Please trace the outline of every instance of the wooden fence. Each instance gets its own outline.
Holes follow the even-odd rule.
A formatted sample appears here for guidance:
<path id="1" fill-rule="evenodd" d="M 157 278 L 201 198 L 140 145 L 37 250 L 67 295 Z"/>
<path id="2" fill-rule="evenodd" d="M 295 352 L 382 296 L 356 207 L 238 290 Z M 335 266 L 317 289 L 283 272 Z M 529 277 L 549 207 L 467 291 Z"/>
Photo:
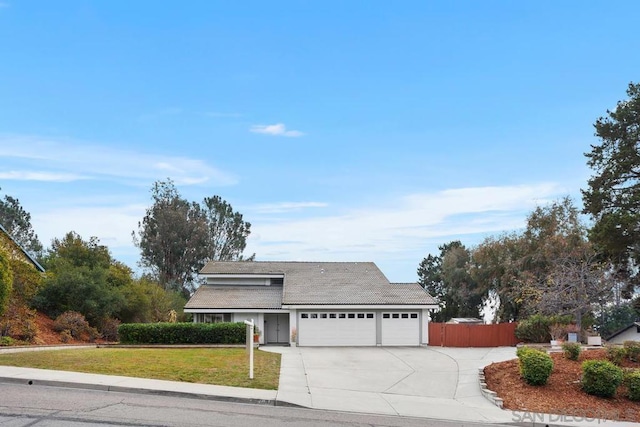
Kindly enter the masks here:
<path id="1" fill-rule="evenodd" d="M 484 347 L 515 346 L 519 341 L 515 335 L 515 329 L 518 323 L 506 323 L 483 325 L 457 324 L 439 323 L 429 322 L 429 345 L 434 346 L 457 347 Z"/>

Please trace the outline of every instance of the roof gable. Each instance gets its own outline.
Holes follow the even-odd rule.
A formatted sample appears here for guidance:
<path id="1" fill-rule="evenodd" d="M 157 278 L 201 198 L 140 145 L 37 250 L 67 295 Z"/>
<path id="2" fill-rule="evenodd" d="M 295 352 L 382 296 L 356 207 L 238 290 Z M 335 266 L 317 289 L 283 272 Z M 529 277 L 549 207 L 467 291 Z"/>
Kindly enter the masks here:
<path id="1" fill-rule="evenodd" d="M 5 239 L 1 239 L 7 242 L 7 245 L 0 241 L 0 244 L 5 247 L 5 249 L 9 251 L 12 256 L 22 258 L 26 262 L 31 264 L 40 272 L 45 272 L 45 270 L 26 249 L 18 243 L 4 227 L 0 223 L 0 235 L 4 235 Z"/>

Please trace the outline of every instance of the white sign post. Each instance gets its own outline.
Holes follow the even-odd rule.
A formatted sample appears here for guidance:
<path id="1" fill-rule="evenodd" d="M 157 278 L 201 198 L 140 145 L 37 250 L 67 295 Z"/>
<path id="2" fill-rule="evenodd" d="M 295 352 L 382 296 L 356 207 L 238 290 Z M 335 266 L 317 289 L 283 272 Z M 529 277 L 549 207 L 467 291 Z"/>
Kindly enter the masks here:
<path id="1" fill-rule="evenodd" d="M 244 322 L 247 326 L 247 343 L 249 354 L 249 378 L 252 379 L 254 378 L 254 347 L 253 343 L 254 327 L 254 323 L 253 319 L 249 320 L 245 320 Z"/>

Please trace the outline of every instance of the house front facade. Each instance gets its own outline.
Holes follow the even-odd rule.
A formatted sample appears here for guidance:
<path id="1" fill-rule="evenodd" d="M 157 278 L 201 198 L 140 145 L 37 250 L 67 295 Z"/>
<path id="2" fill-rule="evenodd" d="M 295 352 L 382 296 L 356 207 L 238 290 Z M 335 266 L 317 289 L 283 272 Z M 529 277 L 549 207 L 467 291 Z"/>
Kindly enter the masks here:
<path id="1" fill-rule="evenodd" d="M 437 302 L 416 283 L 391 283 L 373 262 L 225 262 L 211 261 L 199 273 L 206 281 L 185 305 L 185 312 L 193 314 L 194 322 L 241 322 L 252 318 L 261 332 L 260 344 L 294 344 L 302 346 L 415 346 L 428 344 L 429 311 L 437 308 Z"/>
<path id="2" fill-rule="evenodd" d="M 605 339 L 608 344 L 622 344 L 626 341 L 640 341 L 640 322 L 635 322 L 623 328 L 622 328 Z"/>

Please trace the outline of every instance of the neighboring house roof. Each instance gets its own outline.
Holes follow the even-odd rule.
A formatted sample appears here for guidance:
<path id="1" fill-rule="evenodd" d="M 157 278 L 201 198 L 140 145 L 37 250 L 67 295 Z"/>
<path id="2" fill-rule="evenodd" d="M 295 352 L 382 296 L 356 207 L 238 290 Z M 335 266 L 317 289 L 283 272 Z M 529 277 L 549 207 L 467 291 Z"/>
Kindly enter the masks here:
<path id="1" fill-rule="evenodd" d="M 373 262 L 247 262 L 231 261 L 227 262 L 211 261 L 199 273 L 204 276 L 211 275 L 219 276 L 228 275 L 284 275 L 282 305 L 435 305 L 436 301 L 421 287 L 416 283 L 391 284 Z M 248 298 L 239 294 L 237 298 Z"/>
<path id="2" fill-rule="evenodd" d="M 15 255 L 16 252 L 22 255 L 23 259 L 27 262 L 31 263 L 37 270 L 43 273 L 46 271 L 25 248 L 17 242 L 5 228 L 0 223 L 0 231 L 7 236 L 10 241 L 13 247 L 12 251 Z"/>
<path id="3" fill-rule="evenodd" d="M 605 339 L 607 341 L 608 341 L 621 334 L 629 329 L 633 327 L 640 327 L 640 322 L 635 322 L 622 328 L 618 330 Z"/>
<path id="4" fill-rule="evenodd" d="M 282 287 L 252 286 L 220 286 L 204 285 L 199 287 L 185 306 L 186 309 L 279 309 L 282 305 Z"/>
<path id="5" fill-rule="evenodd" d="M 463 324 L 484 324 L 483 320 L 476 318 L 452 318 L 446 323 Z"/>

